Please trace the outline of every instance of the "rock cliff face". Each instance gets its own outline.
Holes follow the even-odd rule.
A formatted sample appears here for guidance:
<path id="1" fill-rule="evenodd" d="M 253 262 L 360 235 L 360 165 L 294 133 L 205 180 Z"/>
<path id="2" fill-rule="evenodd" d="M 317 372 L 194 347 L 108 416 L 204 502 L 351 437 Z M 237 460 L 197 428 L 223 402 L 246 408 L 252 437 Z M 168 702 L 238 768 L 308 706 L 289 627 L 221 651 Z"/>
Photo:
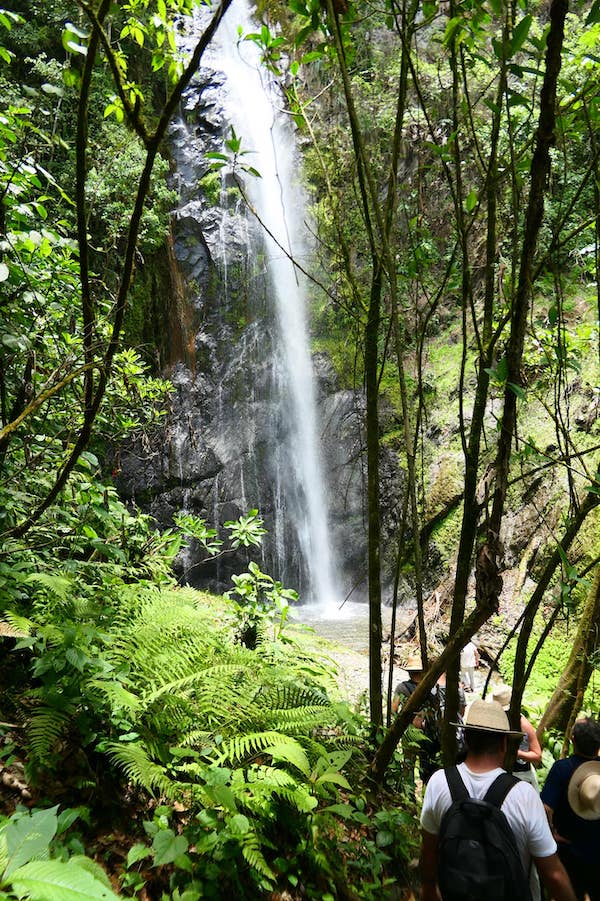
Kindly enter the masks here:
<path id="1" fill-rule="evenodd" d="M 261 229 L 231 182 L 210 180 L 210 192 L 202 181 L 208 173 L 207 152 L 221 151 L 230 126 L 224 119 L 221 100 L 223 77 L 213 68 L 202 69 L 184 99 L 181 115 L 171 130 L 172 178 L 181 200 L 173 218 L 174 282 L 183 283 L 188 327 L 192 332 L 192 360 L 177 362 L 167 374 L 175 387 L 165 428 L 150 445 L 122 450 L 119 491 L 154 516 L 161 528 L 169 526 L 176 511 L 192 512 L 216 526 L 258 507 L 268 531 L 258 562 L 284 585 L 307 591 L 307 569 L 289 512 L 290 494 L 299 490 L 290 481 L 288 453 L 290 424 L 277 395 L 281 362 Z M 336 571 L 341 595 L 357 584 L 354 599 L 366 586 L 361 439 L 362 398 L 351 391 L 339 391 L 333 370 L 325 355 L 314 356 L 317 419 Z M 248 558 L 245 551 L 200 565 L 199 549 L 192 547 L 179 559 L 180 576 L 193 584 L 230 588 L 230 574 L 246 567 Z"/>

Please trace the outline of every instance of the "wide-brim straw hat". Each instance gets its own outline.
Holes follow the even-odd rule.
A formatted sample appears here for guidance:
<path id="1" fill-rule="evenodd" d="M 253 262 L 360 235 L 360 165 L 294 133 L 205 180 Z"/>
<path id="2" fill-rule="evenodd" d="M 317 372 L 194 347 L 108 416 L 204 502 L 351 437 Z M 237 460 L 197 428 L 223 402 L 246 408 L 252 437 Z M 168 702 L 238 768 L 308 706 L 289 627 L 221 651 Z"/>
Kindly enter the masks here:
<path id="1" fill-rule="evenodd" d="M 586 820 L 600 820 L 600 759 L 580 764 L 572 775 L 568 787 L 568 802 L 573 811 L 580 817 Z"/>
<path id="2" fill-rule="evenodd" d="M 463 723 L 452 723 L 453 726 L 504 734 L 509 737 L 522 737 L 523 732 L 511 730 L 507 716 L 501 705 L 495 701 L 487 701 L 476 699 L 470 703 L 466 709 Z"/>
<path id="3" fill-rule="evenodd" d="M 512 689 L 509 685 L 502 683 L 494 687 L 492 694 L 492 700 L 500 704 L 506 712 L 510 708 L 510 704 L 512 693 Z"/>
<path id="4" fill-rule="evenodd" d="M 423 667 L 422 663 L 421 656 L 417 654 L 413 654 L 408 656 L 404 668 L 407 672 L 411 672 L 423 671 Z"/>

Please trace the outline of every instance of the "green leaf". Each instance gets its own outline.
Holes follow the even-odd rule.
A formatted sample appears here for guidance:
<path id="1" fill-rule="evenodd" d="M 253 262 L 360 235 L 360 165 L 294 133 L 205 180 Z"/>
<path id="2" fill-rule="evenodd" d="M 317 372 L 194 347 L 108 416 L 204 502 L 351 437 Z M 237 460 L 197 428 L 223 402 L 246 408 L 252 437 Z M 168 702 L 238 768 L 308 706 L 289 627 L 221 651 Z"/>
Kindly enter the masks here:
<path id="1" fill-rule="evenodd" d="M 502 383 L 506 381 L 508 374 L 508 362 L 505 356 L 499 362 L 496 371 L 496 377 L 498 381 Z"/>
<path id="2" fill-rule="evenodd" d="M 390 846 L 393 842 L 393 837 L 392 833 L 388 830 L 381 830 L 377 832 L 376 839 L 376 845 L 381 848 Z"/>
<path id="3" fill-rule="evenodd" d="M 346 778 L 342 774 L 337 771 L 324 772 L 316 781 L 317 784 L 330 783 L 338 785 L 346 789 L 351 790 L 351 786 Z"/>
<path id="4" fill-rule="evenodd" d="M 530 105 L 530 99 L 522 93 L 512 90 L 508 90 L 508 104 L 509 108 L 512 108 L 520 106 L 528 109 Z"/>
<path id="5" fill-rule="evenodd" d="M 48 856 L 48 847 L 57 830 L 58 820 L 56 813 L 58 809 L 58 805 L 45 810 L 37 811 L 15 820 L 11 820 L 6 829 L 6 835 L 8 862 L 4 874 L 5 879 L 12 873 L 30 861 Z"/>
<path id="6" fill-rule="evenodd" d="M 164 864 L 171 863 L 179 856 L 186 853 L 188 846 L 188 841 L 184 836 L 175 834 L 172 829 L 165 829 L 159 831 L 154 838 L 153 842 L 154 858 L 154 865 L 159 866 Z"/>
<path id="7" fill-rule="evenodd" d="M 27 864 L 13 874 L 12 881 L 13 889 L 19 897 L 26 897 L 33 901 L 119 901 L 118 897 L 113 891 L 76 863 L 69 861 L 51 860 L 53 861 L 34 861 Z"/>
<path id="8" fill-rule="evenodd" d="M 524 389 L 520 386 L 516 384 L 511 382 L 507 382 L 507 387 L 521 400 L 525 399 L 526 395 Z"/>
<path id="9" fill-rule="evenodd" d="M 250 822 L 246 816 L 242 814 L 236 814 L 227 820 L 227 824 L 230 830 L 234 835 L 239 836 L 247 834 L 250 829 Z"/>
<path id="10" fill-rule="evenodd" d="M 443 40 L 444 46 L 449 46 L 458 31 L 463 26 L 463 19 L 459 16 L 453 16 L 447 23 Z"/>
<path id="11" fill-rule="evenodd" d="M 354 811 L 352 807 L 348 804 L 337 803 L 329 806 L 323 809 L 323 812 L 331 813 L 340 816 L 344 819 L 351 819 L 354 815 Z"/>
<path id="12" fill-rule="evenodd" d="M 129 850 L 126 861 L 126 865 L 129 870 L 134 864 L 150 855 L 151 851 L 149 847 L 141 843 L 135 843 Z"/>
<path id="13" fill-rule="evenodd" d="M 310 774 L 310 765 L 306 753 L 300 744 L 291 739 L 288 742 L 265 748 L 264 751 L 272 756 L 273 760 L 283 761 L 288 762 L 295 766 L 307 778 Z"/>
<path id="14" fill-rule="evenodd" d="M 514 55 L 520 50 L 528 35 L 532 22 L 532 15 L 527 15 L 518 23 L 514 30 L 509 46 L 509 57 Z"/>
<path id="15" fill-rule="evenodd" d="M 474 189 L 470 191 L 470 192 L 465 199 L 465 207 L 468 212 L 472 212 L 476 206 L 477 202 L 477 191 Z"/>

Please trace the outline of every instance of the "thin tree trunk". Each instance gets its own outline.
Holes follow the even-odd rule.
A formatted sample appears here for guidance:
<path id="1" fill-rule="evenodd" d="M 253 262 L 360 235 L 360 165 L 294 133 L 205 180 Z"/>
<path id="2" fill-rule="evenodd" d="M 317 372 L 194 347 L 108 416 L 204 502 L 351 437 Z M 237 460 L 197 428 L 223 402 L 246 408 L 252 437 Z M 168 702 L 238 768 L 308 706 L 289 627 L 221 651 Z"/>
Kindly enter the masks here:
<path id="1" fill-rule="evenodd" d="M 600 645 L 598 626 L 600 619 L 600 566 L 597 565 L 593 584 L 586 601 L 573 641 L 569 659 L 538 726 L 537 733 L 541 740 L 546 729 L 554 729 L 565 733 L 565 741 L 583 704 L 583 696 L 594 668 L 590 658 Z"/>
<path id="2" fill-rule="evenodd" d="M 550 29 L 548 34 L 545 71 L 540 96 L 540 108 L 535 148 L 531 165 L 531 184 L 526 214 L 518 281 L 507 353 L 507 379 L 504 397 L 502 424 L 496 461 L 496 482 L 492 511 L 487 538 L 487 555 L 496 568 L 500 553 L 500 528 L 506 496 L 513 436 L 516 427 L 518 394 L 521 383 L 521 363 L 531 294 L 536 248 L 544 213 L 544 199 L 551 167 L 550 150 L 555 143 L 556 101 L 557 82 L 561 66 L 565 19 L 568 9 L 568 0 L 553 0 L 550 10 Z M 518 641 L 515 660 L 513 688 L 509 715 L 511 723 L 518 727 L 524 684 L 527 647 L 533 619 L 526 616 Z"/>

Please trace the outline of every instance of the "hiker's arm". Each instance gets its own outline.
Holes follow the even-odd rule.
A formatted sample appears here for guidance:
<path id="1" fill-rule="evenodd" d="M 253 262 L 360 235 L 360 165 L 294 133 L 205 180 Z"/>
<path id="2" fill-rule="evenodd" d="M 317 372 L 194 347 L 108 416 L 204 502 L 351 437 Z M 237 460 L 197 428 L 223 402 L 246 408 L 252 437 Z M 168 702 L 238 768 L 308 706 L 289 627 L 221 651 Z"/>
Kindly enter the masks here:
<path id="1" fill-rule="evenodd" d="M 552 808 L 547 803 L 543 802 L 543 806 L 545 811 L 548 823 L 552 832 L 554 832 L 553 814 L 554 812 Z"/>
<path id="2" fill-rule="evenodd" d="M 552 834 L 554 838 L 558 843 L 569 844 L 570 840 L 559 834 L 555 827 L 553 819 L 553 815 L 554 811 L 548 804 L 544 803 L 543 805 Z"/>
<path id="3" fill-rule="evenodd" d="M 440 895 L 437 884 L 438 856 L 438 836 L 428 832 L 422 829 L 422 842 L 420 860 L 421 886 L 420 901 L 440 901 Z"/>
<path id="4" fill-rule="evenodd" d="M 530 722 L 523 716 L 521 716 L 520 724 L 521 728 L 528 738 L 529 745 L 529 749 L 525 751 L 519 749 L 517 753 L 518 758 L 535 765 L 541 762 L 542 758 L 542 751 L 541 746 L 534 729 Z"/>
<path id="5" fill-rule="evenodd" d="M 557 854 L 556 853 L 547 857 L 534 857 L 533 860 L 539 875 L 540 879 L 553 901 L 577 901 L 576 896 L 567 873 Z"/>

